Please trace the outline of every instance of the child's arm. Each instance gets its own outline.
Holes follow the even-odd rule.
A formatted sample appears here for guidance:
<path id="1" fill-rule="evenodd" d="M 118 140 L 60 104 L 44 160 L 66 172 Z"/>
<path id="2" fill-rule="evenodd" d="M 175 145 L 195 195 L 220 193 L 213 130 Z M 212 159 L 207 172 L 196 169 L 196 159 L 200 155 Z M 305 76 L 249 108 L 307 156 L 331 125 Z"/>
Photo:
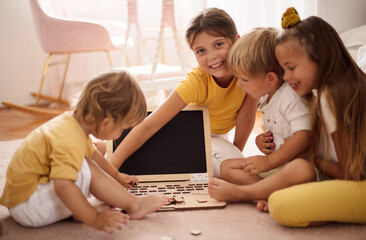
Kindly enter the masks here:
<path id="1" fill-rule="evenodd" d="M 278 150 L 269 155 L 265 156 L 257 156 L 246 158 L 242 165 L 243 169 L 251 174 L 255 174 L 267 171 L 276 168 L 289 161 L 293 159 L 308 148 L 310 144 L 311 138 L 311 132 L 306 130 L 302 130 L 294 133 L 294 135 L 289 138 L 282 144 Z"/>
<path id="2" fill-rule="evenodd" d="M 110 160 L 113 165 L 117 168 L 119 168 L 127 158 L 139 148 L 152 136 L 168 122 L 176 115 L 187 105 L 180 97 L 176 91 L 173 91 L 166 100 L 141 123 L 132 129 L 125 139 L 120 143 L 116 150 L 113 154 Z"/>
<path id="3" fill-rule="evenodd" d="M 245 99 L 242 105 L 237 114 L 236 119 L 236 126 L 235 135 L 233 143 L 240 151 L 243 151 L 244 147 L 251 132 L 254 126 L 256 116 L 256 112 L 258 103 L 258 100 L 254 99 L 248 95 L 246 95 Z"/>
<path id="4" fill-rule="evenodd" d="M 116 168 L 106 159 L 104 157 L 97 149 L 91 158 L 91 159 L 96 162 L 101 169 L 103 169 L 106 173 L 112 177 L 123 186 L 127 188 L 131 188 L 133 184 L 134 185 L 138 185 L 138 179 L 134 176 L 132 176 L 122 173 Z"/>
<path id="5" fill-rule="evenodd" d="M 98 230 L 102 230 L 108 233 L 112 233 L 112 227 L 121 230 L 120 223 L 126 223 L 127 218 L 123 213 L 108 210 L 100 213 L 98 213 L 96 209 L 92 207 L 83 194 L 79 188 L 75 185 L 74 181 L 65 179 L 54 179 L 54 188 L 56 193 L 60 199 L 73 214 L 74 217 Z"/>
<path id="6" fill-rule="evenodd" d="M 329 161 L 329 160 L 322 158 L 317 158 L 315 164 L 325 175 L 333 179 L 345 179 L 345 168 L 349 147 L 349 136 L 345 131 L 337 130 L 331 134 L 332 140 L 333 140 L 338 160 L 338 162 Z"/>

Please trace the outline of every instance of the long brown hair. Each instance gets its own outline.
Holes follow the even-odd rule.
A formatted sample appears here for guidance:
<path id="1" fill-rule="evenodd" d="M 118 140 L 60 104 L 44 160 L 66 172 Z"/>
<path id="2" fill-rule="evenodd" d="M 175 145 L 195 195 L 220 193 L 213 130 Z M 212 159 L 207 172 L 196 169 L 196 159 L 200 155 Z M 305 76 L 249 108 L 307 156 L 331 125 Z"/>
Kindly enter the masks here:
<path id="1" fill-rule="evenodd" d="M 325 21 L 318 17 L 313 16 L 299 22 L 295 26 L 283 30 L 280 34 L 277 40 L 277 44 L 283 43 L 293 39 L 298 40 L 300 44 L 305 50 L 311 60 L 317 64 L 318 68 L 318 73 L 316 81 L 316 99 L 312 110 L 313 114 L 312 125 L 313 132 L 312 151 L 314 161 L 319 149 L 321 127 L 324 122 L 321 113 L 320 100 L 322 95 L 325 94 L 331 110 L 336 119 L 336 128 L 346 133 L 349 140 L 349 149 L 346 150 L 347 154 L 345 173 L 345 178 L 352 180 L 360 180 L 365 178 L 366 158 L 366 76 L 351 57 L 339 36 L 333 27 Z M 329 138 L 327 141 L 329 147 Z"/>

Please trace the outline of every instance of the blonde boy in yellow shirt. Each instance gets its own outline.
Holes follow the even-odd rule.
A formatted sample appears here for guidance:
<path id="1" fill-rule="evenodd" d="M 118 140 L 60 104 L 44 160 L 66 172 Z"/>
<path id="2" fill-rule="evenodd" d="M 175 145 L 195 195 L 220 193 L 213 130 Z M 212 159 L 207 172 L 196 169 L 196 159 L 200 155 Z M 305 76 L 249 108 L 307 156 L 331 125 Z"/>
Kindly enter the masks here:
<path id="1" fill-rule="evenodd" d="M 127 72 L 110 72 L 98 76 L 86 84 L 73 110 L 56 117 L 32 132 L 24 141 L 13 156 L 7 170 L 5 187 L 0 199 L 0 203 L 9 208 L 10 215 L 21 225 L 32 227 L 44 226 L 72 216 L 77 219 L 99 230 L 111 233 L 113 228 L 121 230 L 121 224 L 125 224 L 128 218 L 138 219 L 143 217 L 147 214 L 157 210 L 168 201 L 167 197 L 160 195 L 153 195 L 145 197 L 137 197 L 129 193 L 121 184 L 126 186 L 138 182 L 136 178 L 121 173 L 109 163 L 93 145 L 89 134 L 105 140 L 118 138 L 124 129 L 137 124 L 146 116 L 146 103 L 142 92 L 132 77 Z M 123 209 L 127 212 L 128 216 L 117 211 L 106 210 L 98 212 L 87 200 L 89 192 L 106 204 Z M 101 171 L 99 167 L 103 169 L 108 175 Z"/>

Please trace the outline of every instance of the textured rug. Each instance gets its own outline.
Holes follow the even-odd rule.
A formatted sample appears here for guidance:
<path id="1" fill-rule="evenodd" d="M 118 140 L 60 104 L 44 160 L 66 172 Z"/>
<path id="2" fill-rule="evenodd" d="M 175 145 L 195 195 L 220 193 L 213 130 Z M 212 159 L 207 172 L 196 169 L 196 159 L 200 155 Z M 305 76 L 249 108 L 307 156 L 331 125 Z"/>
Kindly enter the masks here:
<path id="1" fill-rule="evenodd" d="M 366 225 L 340 224 L 332 224 L 322 227 L 301 229 L 284 227 L 280 225 L 271 218 L 269 214 L 257 211 L 253 204 L 228 204 L 225 208 L 219 209 L 172 212 L 161 212 L 153 213 L 141 220 L 135 220 L 131 221 L 120 231 L 115 230 L 111 235 L 98 231 L 84 224 L 68 219 L 45 227 L 37 228 L 29 228 L 23 227 L 16 223 L 9 215 L 7 208 L 0 206 L 0 218 L 3 222 L 4 228 L 0 236 L 0 240 L 30 240 L 34 239 L 41 240 L 99 239 L 117 239 L 152 240 L 171 239 L 176 240 L 180 239 L 184 240 L 191 239 L 206 239 L 217 240 L 226 239 L 230 240 L 243 239 L 279 239 L 283 240 L 290 239 L 327 239 L 331 240 L 340 239 L 366 239 Z M 4 185 L 6 168 L 13 153 L 23 140 L 10 141 L 0 142 L 0 191 L 1 193 Z M 254 138 L 252 135 L 243 154 L 248 156 L 255 152 Z M 196 236 L 192 235 L 190 231 L 198 229 L 202 234 Z"/>

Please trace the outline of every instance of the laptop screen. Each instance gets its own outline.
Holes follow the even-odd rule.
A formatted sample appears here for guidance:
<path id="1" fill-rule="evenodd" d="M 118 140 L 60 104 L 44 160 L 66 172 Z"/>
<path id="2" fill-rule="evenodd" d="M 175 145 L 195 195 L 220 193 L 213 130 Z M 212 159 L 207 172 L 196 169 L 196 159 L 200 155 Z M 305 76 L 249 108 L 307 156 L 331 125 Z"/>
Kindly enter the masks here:
<path id="1" fill-rule="evenodd" d="M 202 110 L 185 110 L 180 112 L 154 135 L 141 147 L 127 159 L 122 165 L 118 171 L 132 175 L 151 175 L 193 173 L 207 173 L 205 138 L 203 112 Z M 119 143 L 126 137 L 130 130 L 125 130 L 118 140 L 113 141 L 113 152 L 117 147 Z"/>

